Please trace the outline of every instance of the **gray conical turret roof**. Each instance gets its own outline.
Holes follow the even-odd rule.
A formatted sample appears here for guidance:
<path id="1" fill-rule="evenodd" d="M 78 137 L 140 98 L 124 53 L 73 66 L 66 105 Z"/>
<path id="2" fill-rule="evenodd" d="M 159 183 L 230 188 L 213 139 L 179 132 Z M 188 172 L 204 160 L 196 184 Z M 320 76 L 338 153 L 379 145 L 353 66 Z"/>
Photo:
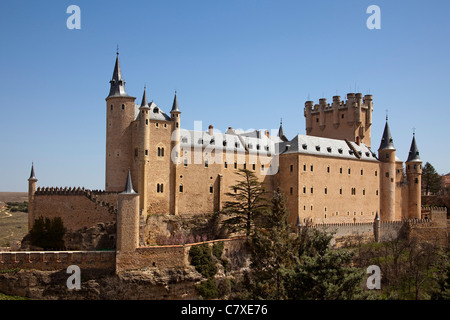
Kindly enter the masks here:
<path id="1" fill-rule="evenodd" d="M 283 141 L 285 142 L 288 141 L 288 140 L 285 135 L 284 132 L 282 125 L 282 121 L 280 121 L 280 125 L 278 133 L 278 137 Z"/>
<path id="2" fill-rule="evenodd" d="M 140 108 L 149 108 L 147 98 L 146 91 L 146 87 L 144 87 L 144 91 L 141 104 Z"/>
<path id="3" fill-rule="evenodd" d="M 129 169 L 128 174 L 125 189 L 121 194 L 136 194 L 136 193 L 133 189 L 132 183 L 130 170 Z"/>
<path id="4" fill-rule="evenodd" d="M 128 96 L 125 90 L 125 82 L 123 79 L 120 66 L 119 59 L 119 54 L 117 51 L 117 53 L 114 70 L 113 72 L 112 79 L 110 82 L 110 92 L 108 96 L 108 97 L 115 96 Z"/>
<path id="5" fill-rule="evenodd" d="M 171 113 L 181 113 L 180 108 L 179 110 L 179 106 L 178 104 L 176 91 L 175 90 L 175 94 L 172 108 Z"/>
<path id="6" fill-rule="evenodd" d="M 391 135 L 387 119 L 386 118 L 386 123 L 383 134 L 379 150 L 391 149 L 395 149 L 393 142 L 392 135 Z"/>
<path id="7" fill-rule="evenodd" d="M 408 157 L 407 162 L 421 162 L 421 160 L 419 156 L 419 152 L 415 139 L 415 135 L 413 135 L 413 137 L 409 153 Z"/>
<path id="8" fill-rule="evenodd" d="M 30 176 L 28 180 L 37 180 L 36 176 L 35 175 L 34 168 L 34 164 L 32 163 L 31 171 Z"/>

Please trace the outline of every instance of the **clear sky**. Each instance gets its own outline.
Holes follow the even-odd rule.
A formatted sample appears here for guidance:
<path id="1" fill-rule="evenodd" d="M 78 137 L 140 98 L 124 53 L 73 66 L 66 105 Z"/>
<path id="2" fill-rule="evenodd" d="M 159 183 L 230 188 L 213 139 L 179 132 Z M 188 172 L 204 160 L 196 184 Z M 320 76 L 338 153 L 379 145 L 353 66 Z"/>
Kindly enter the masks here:
<path id="1" fill-rule="evenodd" d="M 325 1 L 247 0 L 81 1 L 43 1 L 1 0 L 0 5 L 0 73 L 3 81 L 0 87 L 0 191 L 26 191 L 33 161 L 39 186 L 82 186 L 92 189 L 104 189 L 106 116 L 105 98 L 108 93 L 118 44 L 122 70 L 128 94 L 135 96 L 139 104 L 146 84 L 148 97 L 169 113 L 176 89 L 182 116 L 182 128 L 193 129 L 194 121 L 202 121 L 205 131 L 210 123 L 223 132 L 230 126 L 243 129 L 278 129 L 281 117 L 286 135 L 290 140 L 297 134 L 305 134 L 304 103 L 308 98 L 318 103 L 319 98 L 324 97 L 331 101 L 336 93 L 344 100 L 347 93 L 356 91 L 374 96 L 372 135 L 372 151 L 377 151 L 385 124 L 386 109 L 398 157 L 403 160 L 407 158 L 414 127 L 422 161 L 431 163 L 441 175 L 450 172 L 450 96 L 450 1 L 389 1 L 373 0 Z M 381 11 L 381 29 L 369 30 L 365 24 L 370 15 L 366 11 L 369 5 L 378 5 Z M 73 4 L 81 8 L 81 29 L 67 29 L 66 22 L 70 15 L 65 10 Z"/>

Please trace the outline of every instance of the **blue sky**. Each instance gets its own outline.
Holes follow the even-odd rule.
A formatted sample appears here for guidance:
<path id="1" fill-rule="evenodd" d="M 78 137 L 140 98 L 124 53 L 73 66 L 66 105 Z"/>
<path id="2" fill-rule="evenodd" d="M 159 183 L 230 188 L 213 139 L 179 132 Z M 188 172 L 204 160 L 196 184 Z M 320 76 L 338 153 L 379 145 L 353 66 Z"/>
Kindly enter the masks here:
<path id="1" fill-rule="evenodd" d="M 0 191 L 26 191 L 32 160 L 40 186 L 82 186 L 92 189 L 104 189 L 106 98 L 113 69 L 117 43 L 120 49 L 120 60 L 127 92 L 141 100 L 144 84 L 149 98 L 169 113 L 176 89 L 182 114 L 182 128 L 193 129 L 194 121 L 202 120 L 205 131 L 210 123 L 223 132 L 230 126 L 243 129 L 277 129 L 281 117 L 287 138 L 305 133 L 304 102 L 309 98 L 317 103 L 319 98 L 324 97 L 331 101 L 337 93 L 343 100 L 349 91 L 374 94 L 372 135 L 372 150 L 377 151 L 384 127 L 387 108 L 389 115 L 389 123 L 399 159 L 406 160 L 412 137 L 412 127 L 416 128 L 416 138 L 423 162 L 431 162 L 440 174 L 450 172 L 449 124 L 450 54 L 450 1 L 380 1 L 376 0 L 322 1 L 211 0 L 157 1 L 44 1 L 2 0 L 0 6 L 0 33 L 2 41 L 0 59 L 2 82 L 0 89 Z M 366 27 L 367 7 L 374 4 L 381 8 L 381 30 L 370 30 Z M 81 30 L 71 30 L 66 27 L 67 7 L 73 4 L 81 8 Z"/>

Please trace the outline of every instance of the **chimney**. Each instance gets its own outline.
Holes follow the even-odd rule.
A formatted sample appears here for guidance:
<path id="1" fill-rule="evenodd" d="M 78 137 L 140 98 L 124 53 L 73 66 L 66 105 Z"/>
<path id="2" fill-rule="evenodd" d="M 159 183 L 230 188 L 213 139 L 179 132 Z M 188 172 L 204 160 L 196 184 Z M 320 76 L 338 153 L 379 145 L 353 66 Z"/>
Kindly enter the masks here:
<path id="1" fill-rule="evenodd" d="M 210 124 L 208 128 L 209 134 L 209 135 L 213 135 L 213 126 L 211 125 Z"/>
<path id="2" fill-rule="evenodd" d="M 265 135 L 268 137 L 266 138 L 270 138 L 269 130 L 265 130 Z"/>

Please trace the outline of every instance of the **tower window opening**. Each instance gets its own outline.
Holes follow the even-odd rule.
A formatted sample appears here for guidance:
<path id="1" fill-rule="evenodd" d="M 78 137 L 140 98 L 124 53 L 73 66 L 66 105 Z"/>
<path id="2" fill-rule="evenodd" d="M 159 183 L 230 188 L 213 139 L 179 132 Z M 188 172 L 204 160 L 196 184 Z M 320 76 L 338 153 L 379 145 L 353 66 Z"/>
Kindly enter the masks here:
<path id="1" fill-rule="evenodd" d="M 113 109 L 113 105 L 110 105 L 110 109 L 112 112 Z"/>
<path id="2" fill-rule="evenodd" d="M 209 188 L 209 193 L 212 194 L 213 192 L 213 187 L 211 184 Z"/>
<path id="3" fill-rule="evenodd" d="M 293 187 L 290 187 L 290 195 L 293 195 Z"/>
<path id="4" fill-rule="evenodd" d="M 122 104 L 122 110 L 126 109 L 125 108 L 125 106 L 126 105 Z"/>
<path id="5" fill-rule="evenodd" d="M 182 193 L 183 193 L 183 186 L 181 183 L 179 186 L 179 192 Z"/>

